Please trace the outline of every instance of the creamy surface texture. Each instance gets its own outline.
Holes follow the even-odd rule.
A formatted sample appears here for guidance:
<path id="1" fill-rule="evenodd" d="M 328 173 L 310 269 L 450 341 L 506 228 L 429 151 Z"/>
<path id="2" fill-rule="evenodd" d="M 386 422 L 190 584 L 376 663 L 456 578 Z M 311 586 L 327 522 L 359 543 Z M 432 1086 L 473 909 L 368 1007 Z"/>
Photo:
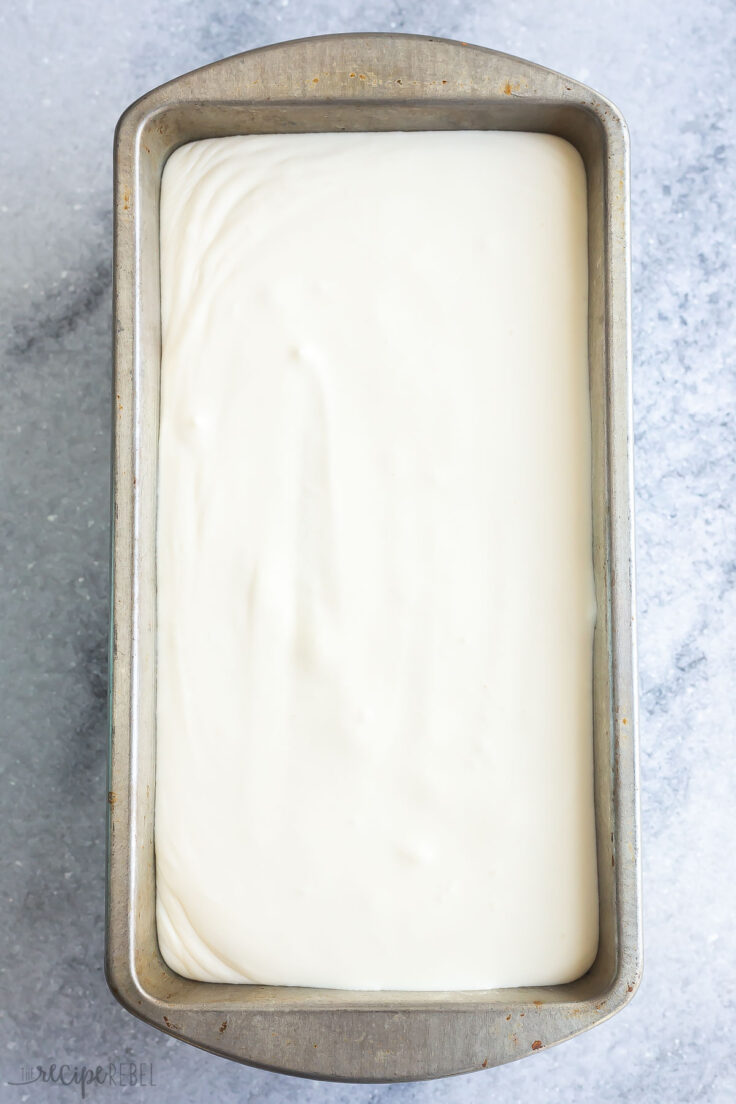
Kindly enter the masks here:
<path id="1" fill-rule="evenodd" d="M 170 967 L 189 978 L 357 989 L 471 989 L 564 982 L 584 973 L 596 954 L 598 913 L 592 771 L 592 643 L 594 623 L 587 333 L 586 180 L 581 158 L 566 141 L 545 135 L 490 132 L 246 136 L 196 142 L 176 150 L 165 168 L 161 195 L 162 361 L 158 542 L 157 912 L 160 947 Z"/>

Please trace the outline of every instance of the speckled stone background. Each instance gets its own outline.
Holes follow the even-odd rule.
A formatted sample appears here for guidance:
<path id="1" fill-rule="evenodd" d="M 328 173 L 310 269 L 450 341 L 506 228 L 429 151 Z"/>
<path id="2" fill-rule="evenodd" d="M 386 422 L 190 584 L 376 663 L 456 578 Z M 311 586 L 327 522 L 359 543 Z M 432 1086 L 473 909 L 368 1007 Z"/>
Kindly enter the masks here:
<path id="1" fill-rule="evenodd" d="M 0 1090 L 7 1101 L 74 1100 L 79 1090 L 51 1084 L 16 1087 L 24 1064 L 152 1062 L 155 1088 L 93 1088 L 88 1095 L 101 1100 L 303 1102 L 568 1101 L 732 1104 L 736 1097 L 736 986 L 734 857 L 736 616 L 736 354 L 734 326 L 736 8 L 732 1 L 578 0 L 466 0 L 302 0 L 8 0 L 0 6 L 0 88 L 4 129 L 0 153 L 0 306 L 2 338 L 0 525 L 0 718 L 3 805 Z M 386 1087 L 325 1085 L 249 1070 L 185 1046 L 132 1019 L 110 996 L 103 975 L 111 256 L 111 141 L 116 118 L 131 100 L 170 77 L 225 55 L 280 39 L 324 32 L 395 29 L 460 38 L 530 58 L 594 85 L 620 105 L 631 126 L 633 156 L 633 269 L 640 660 L 646 951 L 643 987 L 627 1011 L 587 1035 L 513 1065 L 449 1081 Z"/>

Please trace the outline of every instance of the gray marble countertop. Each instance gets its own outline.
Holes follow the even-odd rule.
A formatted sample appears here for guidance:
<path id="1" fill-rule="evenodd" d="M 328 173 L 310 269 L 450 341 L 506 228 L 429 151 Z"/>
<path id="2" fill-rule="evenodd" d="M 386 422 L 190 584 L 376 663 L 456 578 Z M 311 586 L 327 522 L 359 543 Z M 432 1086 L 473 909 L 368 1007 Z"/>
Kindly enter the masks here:
<path id="1" fill-rule="evenodd" d="M 152 1066 L 154 1087 L 92 1087 L 87 1098 L 173 1101 L 380 1101 L 627 1101 L 732 1103 L 736 1099 L 733 835 L 736 636 L 736 352 L 734 306 L 736 9 L 730 0 L 635 2 L 432 0 L 129 0 L 124 4 L 91 0 L 12 0 L 0 8 L 0 76 L 5 134 L 0 163 L 2 386 L 0 394 L 0 561 L 0 726 L 4 801 L 0 938 L 1 1092 L 10 1101 L 73 1099 L 78 1090 L 53 1084 L 16 1085 L 24 1065 L 142 1063 Z M 460 38 L 530 58 L 593 85 L 620 105 L 630 125 L 633 157 L 632 212 L 645 941 L 645 980 L 632 1005 L 616 1018 L 565 1045 L 483 1074 L 418 1085 L 376 1086 L 323 1085 L 248 1069 L 195 1050 L 138 1022 L 117 1005 L 104 984 L 103 955 L 110 375 L 111 143 L 115 121 L 127 103 L 160 82 L 219 57 L 280 39 L 347 30 L 402 30 Z"/>

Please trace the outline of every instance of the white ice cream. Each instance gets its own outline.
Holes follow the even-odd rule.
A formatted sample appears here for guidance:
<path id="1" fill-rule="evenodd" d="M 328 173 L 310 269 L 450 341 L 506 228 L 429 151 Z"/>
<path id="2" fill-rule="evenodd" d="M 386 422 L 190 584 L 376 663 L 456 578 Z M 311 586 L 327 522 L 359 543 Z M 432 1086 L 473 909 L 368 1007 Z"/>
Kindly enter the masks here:
<path id="1" fill-rule="evenodd" d="M 586 180 L 580 156 L 563 140 L 544 135 L 486 132 L 239 136 L 193 143 L 175 151 L 165 170 L 160 204 L 163 334 L 158 531 L 158 693 L 156 843 L 159 942 L 166 962 L 189 978 L 358 989 L 467 989 L 565 982 L 584 973 L 594 958 L 598 939 L 591 731 L 593 595 L 587 334 Z"/>

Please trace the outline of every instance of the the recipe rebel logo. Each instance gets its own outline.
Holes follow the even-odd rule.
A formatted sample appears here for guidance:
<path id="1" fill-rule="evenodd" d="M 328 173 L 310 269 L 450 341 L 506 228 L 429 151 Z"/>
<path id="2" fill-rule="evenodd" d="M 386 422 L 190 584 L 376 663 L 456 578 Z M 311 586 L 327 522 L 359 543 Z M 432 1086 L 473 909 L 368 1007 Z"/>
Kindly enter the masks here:
<path id="1" fill-rule="evenodd" d="M 83 1100 L 90 1090 L 98 1087 L 155 1088 L 153 1062 L 111 1061 L 104 1065 L 89 1066 L 55 1062 L 48 1065 L 21 1065 L 19 1079 L 5 1081 L 8 1086 L 26 1087 L 35 1084 L 54 1084 L 64 1086 L 77 1086 Z"/>

